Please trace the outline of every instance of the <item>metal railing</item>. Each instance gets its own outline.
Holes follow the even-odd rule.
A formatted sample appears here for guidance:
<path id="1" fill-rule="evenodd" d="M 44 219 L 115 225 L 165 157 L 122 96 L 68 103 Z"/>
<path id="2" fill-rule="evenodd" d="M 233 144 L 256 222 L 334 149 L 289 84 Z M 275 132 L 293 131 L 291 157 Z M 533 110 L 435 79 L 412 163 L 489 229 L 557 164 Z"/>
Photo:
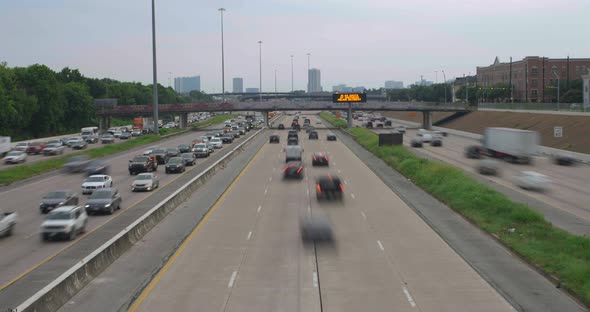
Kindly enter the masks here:
<path id="1" fill-rule="evenodd" d="M 555 111 L 587 112 L 590 111 L 590 109 L 584 107 L 584 105 L 580 103 L 520 103 L 478 103 L 478 108 L 491 109 L 498 109 L 521 110 L 532 110 Z"/>

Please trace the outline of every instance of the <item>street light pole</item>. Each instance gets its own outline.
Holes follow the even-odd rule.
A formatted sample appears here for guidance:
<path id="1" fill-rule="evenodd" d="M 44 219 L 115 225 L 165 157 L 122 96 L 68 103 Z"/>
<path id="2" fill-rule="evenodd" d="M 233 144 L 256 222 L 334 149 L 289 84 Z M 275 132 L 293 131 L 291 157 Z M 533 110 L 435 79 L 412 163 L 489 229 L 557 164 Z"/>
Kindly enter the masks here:
<path id="1" fill-rule="evenodd" d="M 222 75 L 222 102 L 225 102 L 225 94 L 224 81 L 225 83 L 224 74 L 224 43 L 223 24 L 223 14 L 225 10 L 224 8 L 219 8 L 221 20 L 221 55 Z"/>
<path id="2" fill-rule="evenodd" d="M 308 92 L 311 92 L 311 88 L 310 73 L 310 57 L 311 53 L 307 53 L 306 55 L 307 55 L 308 66 L 307 67 L 308 71 L 307 75 L 308 73 Z"/>
<path id="3" fill-rule="evenodd" d="M 277 70 L 275 67 L 274 74 L 274 84 L 275 94 L 275 98 L 277 95 Z"/>
<path id="4" fill-rule="evenodd" d="M 293 59 L 294 55 L 290 55 L 291 59 L 291 71 L 292 85 L 291 92 L 294 92 L 294 81 L 293 64 Z"/>
<path id="5" fill-rule="evenodd" d="M 262 105 L 262 50 L 261 52 L 262 41 L 258 41 L 259 47 L 259 96 L 260 102 Z"/>
<path id="6" fill-rule="evenodd" d="M 560 78 L 556 71 L 553 71 L 553 73 L 556 77 L 558 82 L 557 91 L 557 109 L 559 112 L 560 108 Z"/>
<path id="7" fill-rule="evenodd" d="M 444 70 L 442 70 L 443 77 L 444 81 L 444 88 L 445 100 L 445 104 L 447 104 L 447 83 L 446 76 Z"/>
<path id="8" fill-rule="evenodd" d="M 159 135 L 159 129 L 158 124 L 159 126 L 158 105 L 158 90 L 157 73 L 156 50 L 156 41 L 155 18 L 155 0 L 152 0 L 152 35 L 153 57 L 153 108 L 154 130 L 154 134 Z"/>

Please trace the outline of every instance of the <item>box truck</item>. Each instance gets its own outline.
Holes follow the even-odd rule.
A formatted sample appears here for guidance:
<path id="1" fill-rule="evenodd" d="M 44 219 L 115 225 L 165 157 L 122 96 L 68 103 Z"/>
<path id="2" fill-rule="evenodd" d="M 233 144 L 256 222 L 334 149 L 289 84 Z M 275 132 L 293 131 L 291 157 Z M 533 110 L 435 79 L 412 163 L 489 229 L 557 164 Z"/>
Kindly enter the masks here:
<path id="1" fill-rule="evenodd" d="M 486 128 L 482 142 L 483 142 L 483 150 L 485 154 L 492 157 L 501 158 L 507 161 L 517 163 L 528 164 L 532 163 L 532 158 L 537 152 L 540 139 L 538 133 L 534 131 L 506 128 Z"/>

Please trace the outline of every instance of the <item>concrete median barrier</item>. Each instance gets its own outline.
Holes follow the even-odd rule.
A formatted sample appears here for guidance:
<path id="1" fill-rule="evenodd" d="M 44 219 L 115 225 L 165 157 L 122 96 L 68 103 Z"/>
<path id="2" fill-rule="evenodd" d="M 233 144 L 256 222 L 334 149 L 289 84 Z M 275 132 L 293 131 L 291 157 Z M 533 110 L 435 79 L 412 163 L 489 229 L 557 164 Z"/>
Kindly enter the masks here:
<path id="1" fill-rule="evenodd" d="M 209 180 L 218 170 L 222 170 L 224 166 L 242 152 L 265 128 L 257 131 L 227 154 L 186 183 L 139 218 L 91 253 L 14 309 L 11 311 L 56 311 L 88 283 L 97 276 L 120 256 L 130 248 L 173 210 L 188 198 L 196 190 Z"/>

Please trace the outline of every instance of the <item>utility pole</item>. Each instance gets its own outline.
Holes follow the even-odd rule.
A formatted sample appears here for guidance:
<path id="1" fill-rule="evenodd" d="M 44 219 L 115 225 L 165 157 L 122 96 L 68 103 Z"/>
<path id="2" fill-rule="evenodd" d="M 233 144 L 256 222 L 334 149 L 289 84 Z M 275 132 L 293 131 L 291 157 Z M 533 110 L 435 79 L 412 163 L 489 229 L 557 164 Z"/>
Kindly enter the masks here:
<path id="1" fill-rule="evenodd" d="M 155 18 L 155 0 L 152 0 L 152 35 L 153 57 L 153 108 L 154 130 L 154 134 L 159 135 L 159 129 L 158 124 L 159 126 L 158 105 L 158 90 L 157 73 L 156 50 L 156 41 Z"/>
<path id="2" fill-rule="evenodd" d="M 444 86 L 445 100 L 445 104 L 447 104 L 447 83 L 446 76 L 444 70 L 442 70 L 443 77 L 444 81 Z"/>
<path id="3" fill-rule="evenodd" d="M 277 70 L 275 67 L 274 74 L 274 84 L 275 94 L 275 98 L 277 95 Z"/>
<path id="4" fill-rule="evenodd" d="M 294 81 L 293 64 L 293 59 L 294 55 L 290 55 L 291 59 L 291 75 L 292 85 L 291 92 L 294 92 Z"/>
<path id="5" fill-rule="evenodd" d="M 260 104 L 262 104 L 262 51 L 261 49 L 262 45 L 262 41 L 258 41 L 259 47 L 259 68 L 259 94 Z"/>
<path id="6" fill-rule="evenodd" d="M 221 55 L 222 75 L 222 103 L 226 102 L 225 101 L 225 94 L 224 81 L 225 83 L 224 74 L 224 43 L 223 24 L 223 14 L 225 10 L 224 8 L 219 8 L 221 20 Z"/>

